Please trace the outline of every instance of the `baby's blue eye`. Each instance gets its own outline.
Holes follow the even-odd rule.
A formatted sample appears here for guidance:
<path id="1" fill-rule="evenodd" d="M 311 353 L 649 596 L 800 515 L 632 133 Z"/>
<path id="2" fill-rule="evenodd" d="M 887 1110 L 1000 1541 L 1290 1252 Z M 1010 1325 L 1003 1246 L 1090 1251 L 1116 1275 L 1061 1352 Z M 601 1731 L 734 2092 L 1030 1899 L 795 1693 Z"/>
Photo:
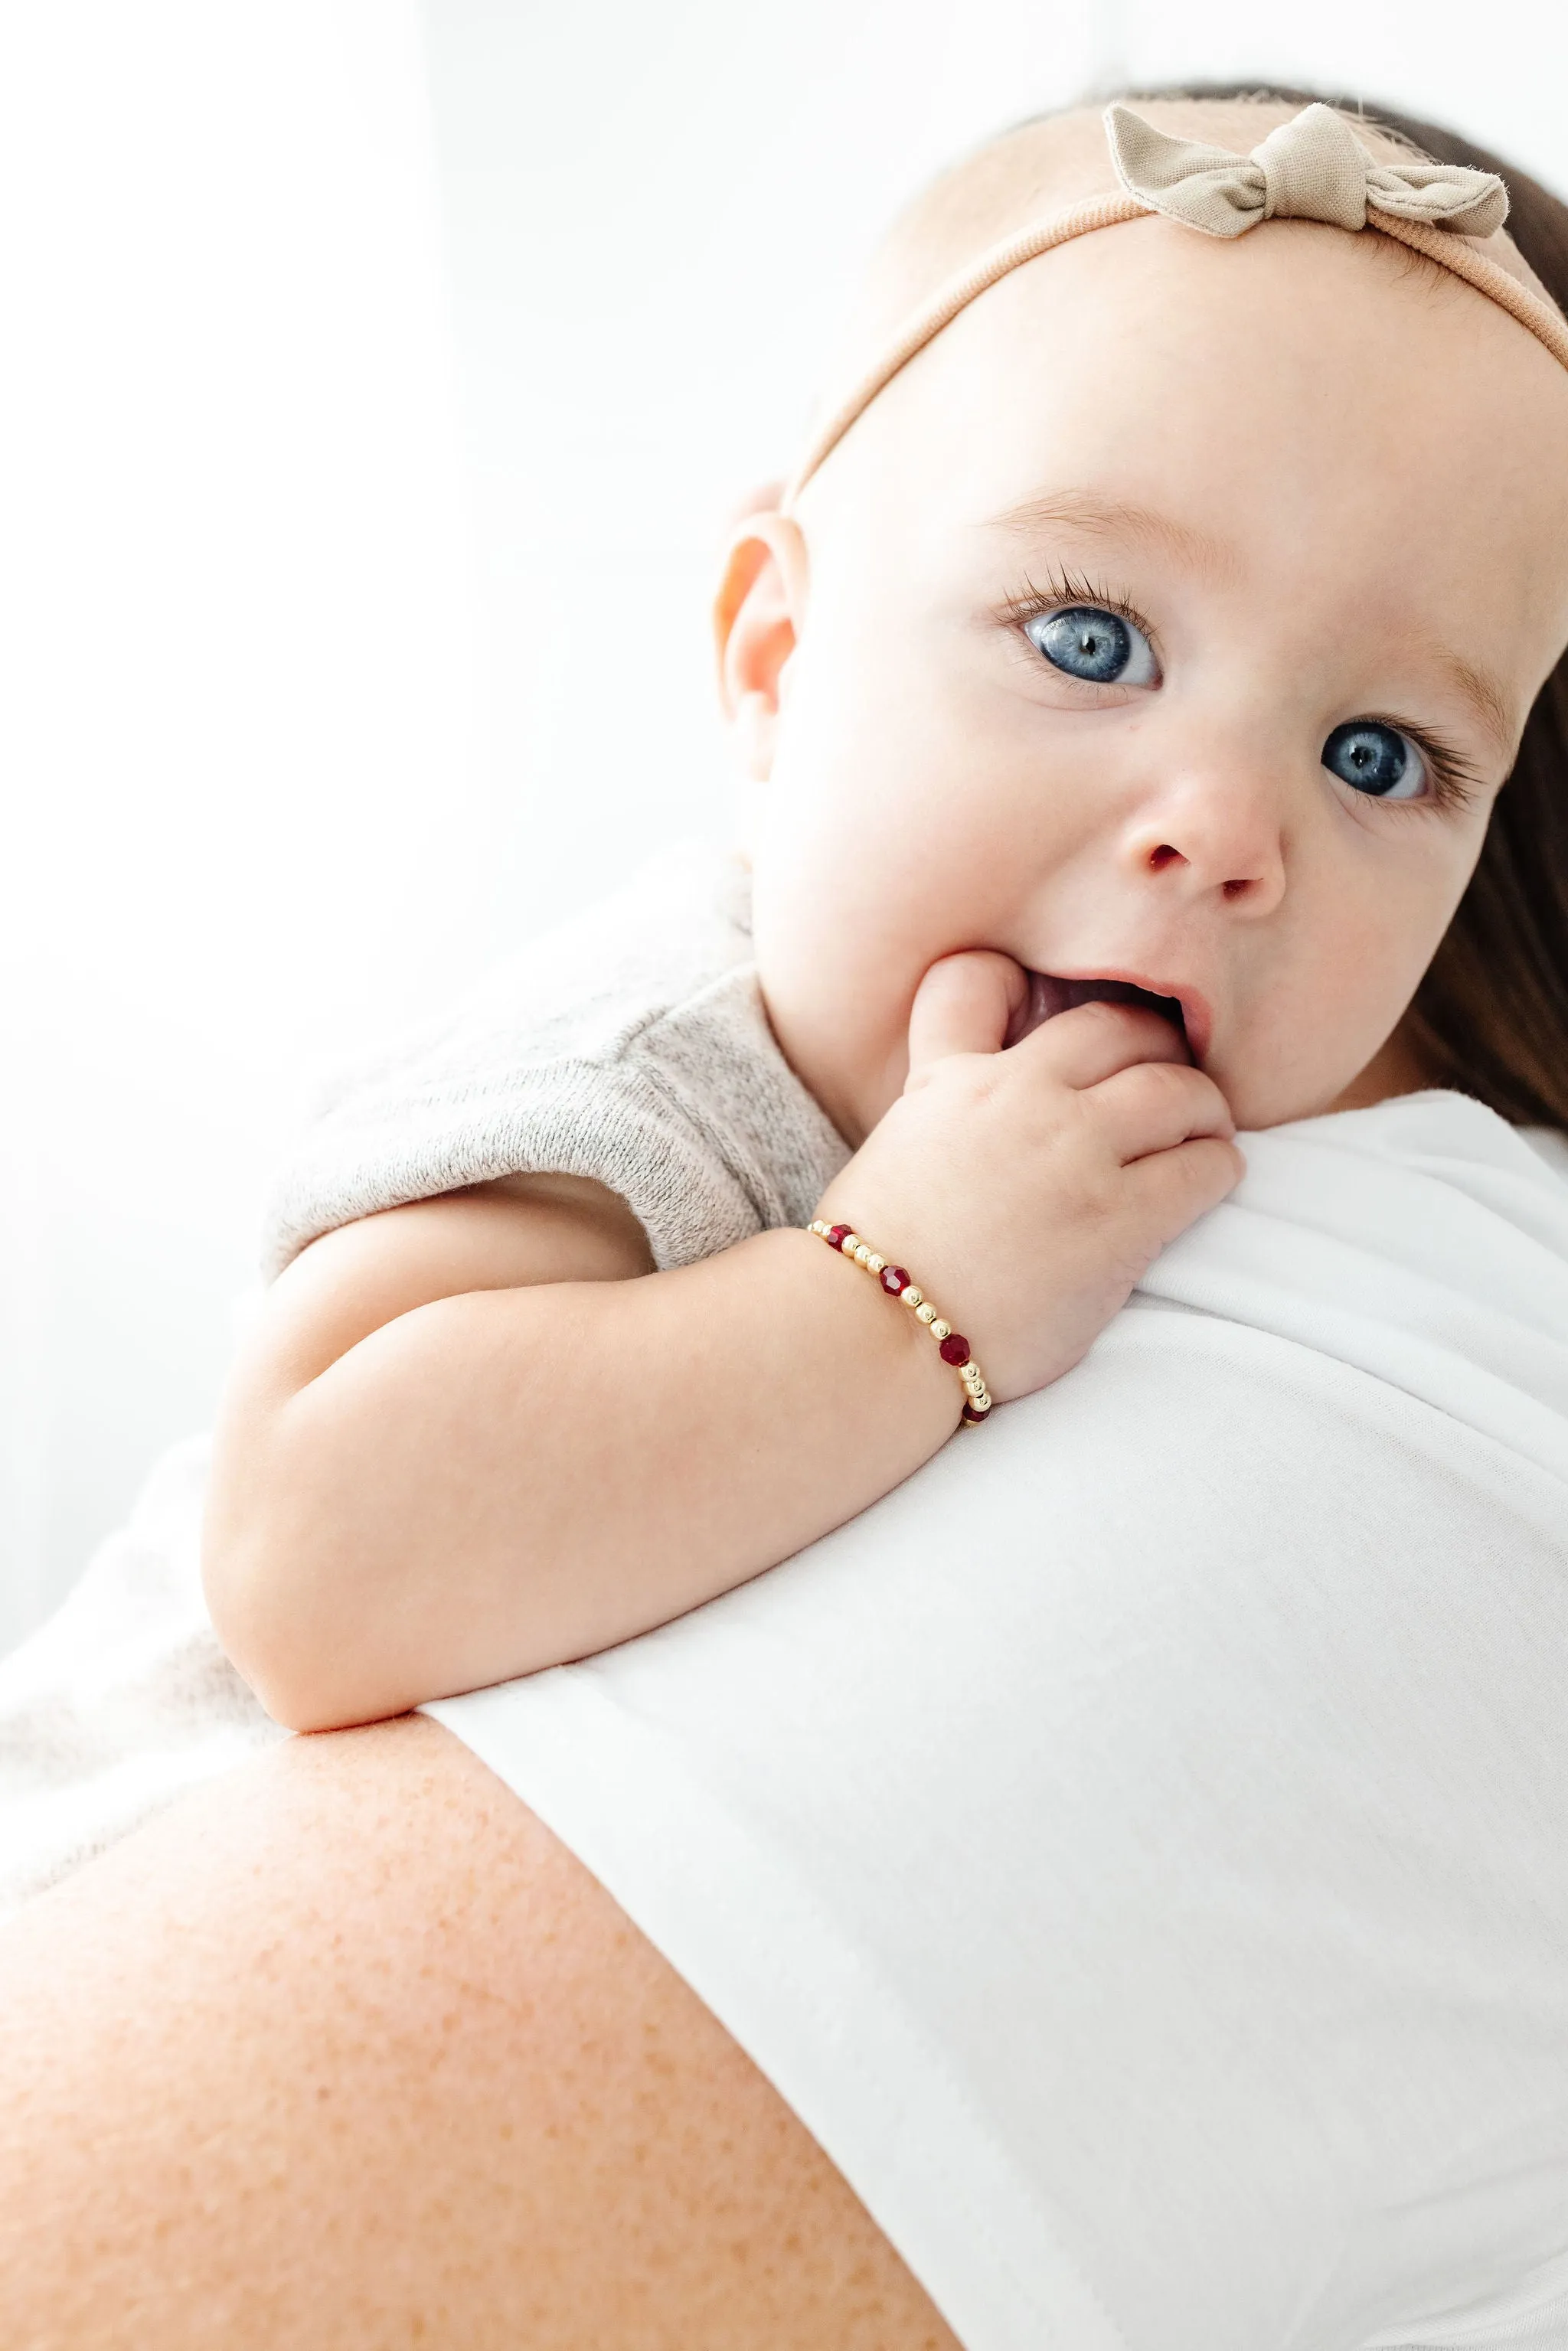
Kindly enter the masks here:
<path id="1" fill-rule="evenodd" d="M 1331 772 L 1362 794 L 1403 801 L 1421 797 L 1427 785 L 1426 762 L 1416 746 L 1399 731 L 1381 722 L 1361 720 L 1342 725 L 1332 732 L 1322 748 L 1322 762 Z"/>
<path id="2" fill-rule="evenodd" d="M 1159 674 L 1153 651 L 1142 631 L 1122 616 L 1100 608 L 1077 605 L 1034 616 L 1025 625 L 1025 635 L 1054 667 L 1072 677 L 1094 684 L 1153 684 Z"/>

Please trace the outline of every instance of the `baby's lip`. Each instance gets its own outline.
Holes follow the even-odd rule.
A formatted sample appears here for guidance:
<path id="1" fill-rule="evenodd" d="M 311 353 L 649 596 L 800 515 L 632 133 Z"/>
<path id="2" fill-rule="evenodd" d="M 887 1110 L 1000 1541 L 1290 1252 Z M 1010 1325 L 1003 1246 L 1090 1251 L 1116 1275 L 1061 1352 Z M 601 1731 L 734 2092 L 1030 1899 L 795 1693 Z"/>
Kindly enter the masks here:
<path id="1" fill-rule="evenodd" d="M 1158 1013 L 1182 1034 L 1195 1063 L 1201 1066 L 1210 1040 L 1213 1019 L 1206 998 L 1193 987 L 1120 968 L 1095 972 L 1064 973 L 1029 972 L 1030 998 L 1009 1041 L 1013 1043 L 1046 1020 L 1085 1002 L 1103 1001 L 1139 1006 Z"/>

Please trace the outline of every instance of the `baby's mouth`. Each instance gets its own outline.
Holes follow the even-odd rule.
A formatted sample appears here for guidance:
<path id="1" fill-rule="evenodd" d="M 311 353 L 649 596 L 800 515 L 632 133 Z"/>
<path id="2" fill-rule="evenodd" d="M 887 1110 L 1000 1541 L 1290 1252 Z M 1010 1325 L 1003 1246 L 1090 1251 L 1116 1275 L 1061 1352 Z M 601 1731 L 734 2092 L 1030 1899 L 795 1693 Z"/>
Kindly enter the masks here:
<path id="1" fill-rule="evenodd" d="M 1025 1003 L 1009 1026 L 1007 1041 L 1010 1046 L 1056 1015 L 1089 1002 L 1105 1002 L 1134 1006 L 1152 1010 L 1169 1022 L 1188 1043 L 1183 1005 L 1179 998 L 1161 995 L 1130 981 L 1112 978 L 1070 978 L 1032 971 L 1028 972 L 1029 992 Z"/>

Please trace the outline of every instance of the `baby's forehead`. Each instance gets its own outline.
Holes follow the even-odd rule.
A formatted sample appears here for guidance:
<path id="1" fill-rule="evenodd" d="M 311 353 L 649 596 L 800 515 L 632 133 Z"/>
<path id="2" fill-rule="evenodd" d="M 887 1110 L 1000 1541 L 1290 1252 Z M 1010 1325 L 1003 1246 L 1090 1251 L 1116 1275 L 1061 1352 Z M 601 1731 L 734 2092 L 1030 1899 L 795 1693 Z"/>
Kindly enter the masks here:
<path id="1" fill-rule="evenodd" d="M 1568 613 L 1568 371 L 1501 308 L 1396 243 L 1288 217 L 1229 241 L 1148 215 L 1079 236 L 1009 272 L 970 303 L 877 394 L 826 465 L 807 482 L 800 508 L 821 573 L 875 600 L 905 590 L 933 611 L 957 611 L 1055 571 L 1099 579 L 1134 601 L 1204 577 L 1219 587 L 1208 606 L 1294 613 L 1333 580 L 1334 611 L 1390 611 L 1440 635 L 1485 580 L 1495 625 L 1536 597 L 1549 634 Z"/>
<path id="2" fill-rule="evenodd" d="M 914 317 L 986 254 L 1021 233 L 1088 200 L 1117 193 L 1117 179 L 1100 109 L 1080 108 L 1025 121 L 960 160 L 921 191 L 897 217 L 868 263 L 852 306 L 852 327 L 827 371 L 823 406 L 868 371 Z M 1300 102 L 1264 96 L 1252 99 L 1134 99 L 1137 112 L 1159 131 L 1244 156 L 1300 114 Z M 1367 117 L 1343 114 L 1374 162 L 1407 162 L 1419 153 L 1406 139 Z M 1504 230 L 1481 239 L 1465 239 L 1534 292 L 1551 299 Z M 1400 266 L 1432 268 L 1405 252 Z"/>

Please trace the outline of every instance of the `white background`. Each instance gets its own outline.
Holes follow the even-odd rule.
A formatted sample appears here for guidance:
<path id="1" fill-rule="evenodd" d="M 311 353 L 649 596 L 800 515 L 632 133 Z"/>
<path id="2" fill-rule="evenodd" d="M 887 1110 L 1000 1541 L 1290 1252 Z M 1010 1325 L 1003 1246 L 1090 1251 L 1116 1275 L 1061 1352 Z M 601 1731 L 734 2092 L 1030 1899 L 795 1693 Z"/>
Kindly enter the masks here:
<path id="1" fill-rule="evenodd" d="M 403 1021 L 513 941 L 607 884 L 670 832 L 725 821 L 724 754 L 710 712 L 704 606 L 715 547 L 737 496 L 784 467 L 858 260 L 904 193 L 967 142 L 1092 86 L 1199 76 L 1304 80 L 1445 117 L 1564 187 L 1568 21 L 1557 11 L 1491 26 L 1458 5 L 1047 5 L 1047 0 L 685 0 L 571 8 L 537 0 L 77 0 L 69 9 L 11 8 L 0 34 L 0 134 L 6 320 L 0 903 L 0 1647 L 21 1633 L 76 1574 L 164 1442 L 211 1420 L 271 1164 L 313 1070 Z"/>

